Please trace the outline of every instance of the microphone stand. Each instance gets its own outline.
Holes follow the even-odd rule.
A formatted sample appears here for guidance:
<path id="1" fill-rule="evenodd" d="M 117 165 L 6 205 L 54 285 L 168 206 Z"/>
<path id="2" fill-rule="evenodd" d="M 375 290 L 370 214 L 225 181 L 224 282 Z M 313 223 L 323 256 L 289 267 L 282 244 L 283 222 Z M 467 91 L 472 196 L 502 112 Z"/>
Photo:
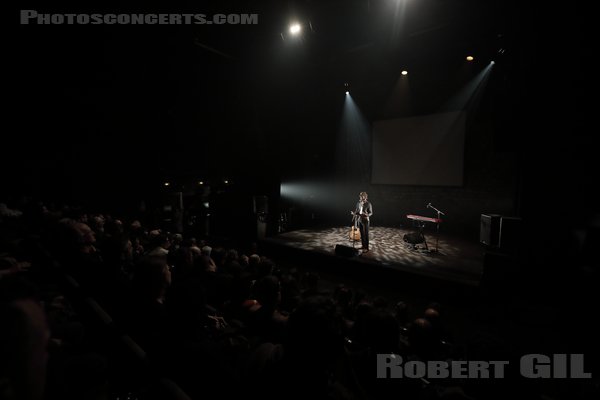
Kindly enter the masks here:
<path id="1" fill-rule="evenodd" d="M 439 220 L 441 220 L 441 215 L 445 215 L 445 213 L 444 213 L 433 206 L 432 206 L 430 202 L 427 206 L 427 207 L 432 209 L 436 211 L 437 213 L 437 217 L 438 221 L 436 225 L 437 225 L 436 230 L 436 248 L 435 252 L 437 253 L 438 252 L 439 232 L 439 228 L 440 224 Z"/>

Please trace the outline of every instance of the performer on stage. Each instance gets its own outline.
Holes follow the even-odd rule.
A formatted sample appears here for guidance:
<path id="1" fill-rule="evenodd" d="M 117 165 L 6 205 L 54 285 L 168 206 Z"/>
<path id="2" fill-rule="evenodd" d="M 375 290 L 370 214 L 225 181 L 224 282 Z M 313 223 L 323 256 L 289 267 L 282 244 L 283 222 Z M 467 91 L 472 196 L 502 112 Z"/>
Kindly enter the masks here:
<path id="1" fill-rule="evenodd" d="M 372 204 L 368 200 L 368 194 L 365 192 L 361 192 L 359 195 L 359 200 L 354 211 L 351 213 L 358 218 L 360 232 L 361 236 L 362 248 L 363 252 L 369 252 L 369 231 L 370 217 L 373 213 L 372 208 Z"/>

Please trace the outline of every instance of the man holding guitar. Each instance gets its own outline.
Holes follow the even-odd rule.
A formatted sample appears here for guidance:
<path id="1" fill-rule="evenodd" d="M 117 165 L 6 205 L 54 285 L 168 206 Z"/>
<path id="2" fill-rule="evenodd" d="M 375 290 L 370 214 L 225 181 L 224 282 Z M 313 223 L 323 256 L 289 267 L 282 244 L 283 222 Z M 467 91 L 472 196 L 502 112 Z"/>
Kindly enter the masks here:
<path id="1" fill-rule="evenodd" d="M 361 192 L 359 195 L 359 200 L 354 211 L 351 211 L 351 214 L 357 218 L 360 231 L 360 235 L 362 244 L 362 248 L 363 252 L 369 252 L 369 229 L 370 217 L 373 213 L 372 208 L 372 204 L 367 200 L 368 196 L 366 192 Z"/>

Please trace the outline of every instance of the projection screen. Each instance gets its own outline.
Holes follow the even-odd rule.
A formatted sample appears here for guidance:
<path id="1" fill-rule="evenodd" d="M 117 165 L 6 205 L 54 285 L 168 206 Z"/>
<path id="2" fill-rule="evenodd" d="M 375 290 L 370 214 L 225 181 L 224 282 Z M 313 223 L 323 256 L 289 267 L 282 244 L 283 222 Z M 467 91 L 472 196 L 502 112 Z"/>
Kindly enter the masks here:
<path id="1" fill-rule="evenodd" d="M 443 186 L 463 186 L 463 168 L 465 129 L 465 112 L 457 111 L 398 119 L 375 121 L 373 125 L 372 140 L 372 171 L 371 180 L 373 184 L 420 185 Z"/>

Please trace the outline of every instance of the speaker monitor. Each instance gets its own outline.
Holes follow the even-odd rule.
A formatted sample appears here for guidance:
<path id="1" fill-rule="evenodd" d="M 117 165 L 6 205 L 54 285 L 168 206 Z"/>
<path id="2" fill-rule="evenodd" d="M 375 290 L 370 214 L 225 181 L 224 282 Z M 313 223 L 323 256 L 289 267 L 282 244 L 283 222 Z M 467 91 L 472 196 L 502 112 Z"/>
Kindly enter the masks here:
<path id="1" fill-rule="evenodd" d="M 346 257 L 353 257 L 358 255 L 359 253 L 359 249 L 348 246 L 342 245 L 340 245 L 339 244 L 335 246 L 335 254 L 339 256 Z"/>
<path id="2" fill-rule="evenodd" d="M 486 245 L 491 246 L 499 246 L 500 224 L 501 216 L 497 214 L 481 214 L 480 225 L 480 242 Z"/>
<path id="3" fill-rule="evenodd" d="M 268 197 L 263 195 L 258 195 L 260 196 L 253 196 L 253 210 L 254 214 L 268 214 Z"/>

